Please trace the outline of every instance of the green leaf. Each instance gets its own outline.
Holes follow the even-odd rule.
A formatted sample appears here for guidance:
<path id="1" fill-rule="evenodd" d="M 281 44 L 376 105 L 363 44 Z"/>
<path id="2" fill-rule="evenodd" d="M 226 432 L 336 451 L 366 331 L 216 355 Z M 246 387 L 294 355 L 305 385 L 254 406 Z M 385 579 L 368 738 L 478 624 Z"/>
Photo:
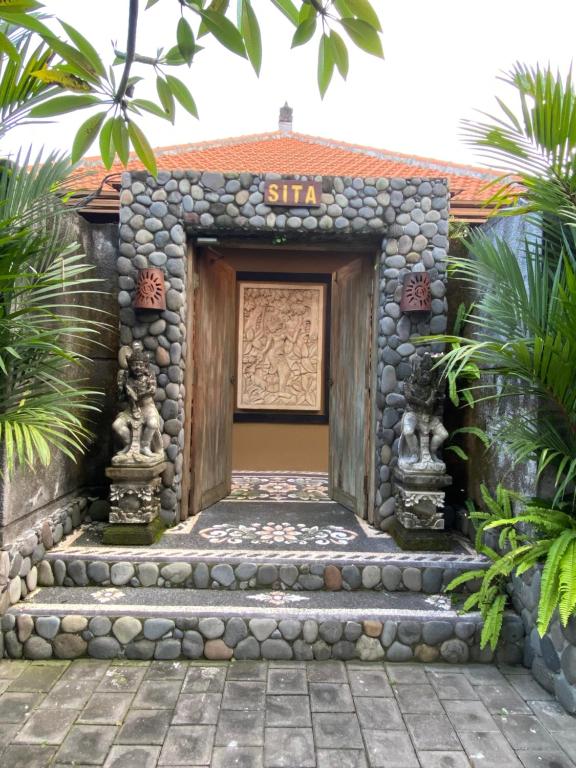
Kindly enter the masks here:
<path id="1" fill-rule="evenodd" d="M 104 111 L 91 116 L 81 125 L 76 134 L 73 144 L 71 155 L 71 159 L 73 163 L 77 162 L 86 152 L 92 144 L 99 132 L 105 119 L 107 112 Z"/>
<path id="2" fill-rule="evenodd" d="M 368 0 L 346 0 L 346 4 L 354 16 L 366 22 L 376 30 L 380 32 L 382 31 L 381 25 L 378 17 L 372 6 Z"/>
<path id="3" fill-rule="evenodd" d="M 233 25 L 231 21 L 221 14 L 208 10 L 198 10 L 199 15 L 201 16 L 209 31 L 222 45 L 234 53 L 246 59 L 246 52 L 244 42 L 238 29 Z"/>
<path id="4" fill-rule="evenodd" d="M 151 101 L 143 99 L 135 99 L 130 102 L 129 107 L 135 106 L 138 109 L 144 110 L 160 118 L 170 121 L 170 116 L 160 107 L 155 103 Z"/>
<path id="5" fill-rule="evenodd" d="M 112 136 L 115 149 L 123 165 L 126 166 L 129 159 L 129 136 L 128 131 L 123 120 L 120 116 L 114 118 L 112 130 Z"/>
<path id="6" fill-rule="evenodd" d="M 71 73 L 58 69 L 42 69 L 31 72 L 30 74 L 43 82 L 60 85 L 67 90 L 79 93 L 86 93 L 92 91 L 92 86 L 86 81 Z"/>
<path id="7" fill-rule="evenodd" d="M 110 117 L 104 124 L 100 133 L 99 142 L 101 156 L 105 166 L 108 170 L 111 167 L 115 156 L 115 152 L 112 140 L 112 130 L 114 122 L 114 118 Z"/>
<path id="8" fill-rule="evenodd" d="M 155 5 L 160 0 L 147 0 L 147 3 L 145 7 L 145 10 L 147 10 Z"/>
<path id="9" fill-rule="evenodd" d="M 170 88 L 165 80 L 159 75 L 156 80 L 156 85 L 159 98 L 162 105 L 171 122 L 174 123 L 175 110 L 174 99 Z"/>
<path id="10" fill-rule="evenodd" d="M 166 75 L 166 80 L 170 88 L 172 93 L 184 109 L 185 109 L 194 117 L 198 118 L 198 113 L 195 102 L 187 86 L 179 79 L 171 75 Z"/>
<path id="11" fill-rule="evenodd" d="M 270 0 L 286 17 L 296 26 L 298 25 L 298 11 L 292 0 Z"/>
<path id="12" fill-rule="evenodd" d="M 375 29 L 366 22 L 359 19 L 346 18 L 342 18 L 340 22 L 353 42 L 361 49 L 369 53 L 378 57 L 383 58 L 383 53 L 382 44 L 379 36 Z"/>
<path id="13" fill-rule="evenodd" d="M 131 120 L 128 123 L 128 131 L 130 139 L 137 155 L 143 163 L 152 176 L 157 176 L 157 167 L 154 153 L 147 139 L 139 127 Z"/>
<path id="14" fill-rule="evenodd" d="M 43 118 L 50 117 L 93 106 L 101 102 L 95 95 L 66 95 L 55 97 L 44 103 L 36 106 L 30 112 L 31 118 Z"/>
<path id="15" fill-rule="evenodd" d="M 293 48 L 307 43 L 313 36 L 315 32 L 317 23 L 315 15 L 313 17 L 306 19 L 301 23 L 300 23 L 293 36 L 291 46 Z"/>
<path id="16" fill-rule="evenodd" d="M 468 455 L 460 446 L 456 445 L 449 445 L 446 449 L 456 454 L 460 459 L 464 461 L 468 461 Z"/>
<path id="17" fill-rule="evenodd" d="M 14 62 L 20 62 L 20 55 L 17 50 L 5 34 L 0 33 L 0 52 L 4 54 Z"/>
<path id="18" fill-rule="evenodd" d="M 346 46 L 342 38 L 335 30 L 331 30 L 330 37 L 332 52 L 335 64 L 343 79 L 345 80 L 347 76 L 349 68 L 349 58 Z"/>
<path id="19" fill-rule="evenodd" d="M 177 43 L 178 49 L 185 61 L 189 64 L 192 62 L 195 51 L 195 41 L 193 31 L 188 21 L 183 17 L 181 17 L 178 22 L 177 29 Z"/>
<path id="20" fill-rule="evenodd" d="M 243 36 L 248 57 L 257 75 L 259 75 L 262 61 L 262 49 L 260 29 L 256 15 L 252 7 L 250 0 L 242 0 L 240 30 Z"/>
<path id="21" fill-rule="evenodd" d="M 78 31 L 60 19 L 60 23 L 65 30 L 72 41 L 80 52 L 90 63 L 94 71 L 103 78 L 106 78 L 106 70 L 102 61 L 96 50 L 88 40 Z"/>
<path id="22" fill-rule="evenodd" d="M 330 38 L 324 33 L 320 40 L 318 58 L 318 68 L 317 73 L 318 81 L 321 97 L 323 98 L 331 80 L 333 73 L 335 64 L 331 46 Z"/>
<path id="23" fill-rule="evenodd" d="M 98 82 L 97 74 L 89 59 L 82 53 L 67 43 L 54 36 L 50 36 L 46 38 L 47 44 L 72 67 L 83 77 L 94 82 Z"/>

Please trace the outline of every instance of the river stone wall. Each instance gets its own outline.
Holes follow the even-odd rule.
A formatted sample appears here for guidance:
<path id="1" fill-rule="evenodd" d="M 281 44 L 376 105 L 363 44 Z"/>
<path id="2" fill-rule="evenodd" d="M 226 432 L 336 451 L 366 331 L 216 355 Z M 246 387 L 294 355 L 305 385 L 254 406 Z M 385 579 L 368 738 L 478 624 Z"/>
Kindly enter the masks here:
<path id="1" fill-rule="evenodd" d="M 448 244 L 448 192 L 445 179 L 404 179 L 303 176 L 282 177 L 276 174 L 222 173 L 177 170 L 160 172 L 155 179 L 143 172 L 123 173 L 120 200 L 120 243 L 117 264 L 120 325 L 120 360 L 125 359 L 130 343 L 139 338 L 150 355 L 158 386 L 156 397 L 163 421 L 162 434 L 169 465 L 163 476 L 162 518 L 169 523 L 177 521 L 183 469 L 185 384 L 184 373 L 189 355 L 186 333 L 187 302 L 186 281 L 188 266 L 187 239 L 196 236 L 217 236 L 224 244 L 226 236 L 281 236 L 292 242 L 343 240 L 353 244 L 356 238 L 372 238 L 379 253 L 377 339 L 376 488 L 376 522 L 385 530 L 395 509 L 391 483 L 391 464 L 396 453 L 404 402 L 403 383 L 410 371 L 409 357 L 416 352 L 410 337 L 440 332 L 446 329 L 445 261 Z M 322 182 L 322 204 L 313 208 L 271 208 L 264 203 L 264 182 L 284 178 Z M 161 267 L 165 274 L 167 309 L 160 313 L 135 312 L 132 308 L 138 268 Z M 433 296 L 432 313 L 419 321 L 402 314 L 399 305 L 404 275 L 414 271 L 429 271 Z"/>
<path id="2" fill-rule="evenodd" d="M 540 684 L 555 696 L 568 712 L 576 715 L 576 616 L 572 616 L 565 628 L 561 623 L 558 613 L 554 615 L 547 633 L 542 638 L 536 629 L 541 580 L 541 569 L 536 569 L 519 576 L 512 577 L 512 597 L 514 606 L 522 618 L 526 635 L 526 641 L 524 649 L 524 663 L 531 671 Z"/>
<path id="3" fill-rule="evenodd" d="M 138 660 L 179 658 L 221 660 L 233 659 L 308 660 L 326 660 L 330 659 L 401 662 L 413 660 L 428 663 L 439 661 L 457 664 L 498 660 L 504 663 L 513 663 L 522 653 L 523 634 L 521 620 L 512 613 L 504 619 L 502 644 L 496 653 L 479 647 L 481 627 L 478 621 L 467 618 L 423 622 L 416 619 L 395 621 L 366 620 L 361 622 L 333 620 L 255 618 L 237 616 L 226 619 L 215 616 L 182 619 L 93 616 L 93 614 L 37 617 L 25 614 L 8 614 L 0 619 L 6 655 L 10 658 L 46 659 L 51 658 L 69 659 L 87 656 L 102 659 L 122 658 Z"/>
<path id="4" fill-rule="evenodd" d="M 335 592 L 340 591 L 370 590 L 389 592 L 420 592 L 426 594 L 440 594 L 448 583 L 461 573 L 472 568 L 484 568 L 486 564 L 477 560 L 466 562 L 463 557 L 458 563 L 427 566 L 415 561 L 402 564 L 375 565 L 320 563 L 277 564 L 245 561 L 238 564 L 172 560 L 168 562 L 164 560 L 132 562 L 125 559 L 112 560 L 76 558 L 72 554 L 65 560 L 55 553 L 38 565 L 38 585 L 47 587 L 56 586 L 115 586 L 234 590 L 270 589 L 277 590 L 306 591 L 327 590 Z M 470 585 L 465 583 L 460 591 L 467 592 Z"/>
<path id="5" fill-rule="evenodd" d="M 45 554 L 61 541 L 63 537 L 81 524 L 85 516 L 89 501 L 83 497 L 69 497 L 62 505 L 32 527 L 23 532 L 18 539 L 0 550 L 0 615 L 35 589 L 39 582 L 39 573 L 45 561 Z"/>

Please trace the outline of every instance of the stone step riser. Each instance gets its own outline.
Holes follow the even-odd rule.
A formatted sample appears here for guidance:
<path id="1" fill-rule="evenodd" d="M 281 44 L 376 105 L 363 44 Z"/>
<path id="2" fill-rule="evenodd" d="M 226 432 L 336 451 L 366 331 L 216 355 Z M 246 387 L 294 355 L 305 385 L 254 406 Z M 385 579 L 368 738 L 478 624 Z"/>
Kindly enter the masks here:
<path id="1" fill-rule="evenodd" d="M 384 611 L 378 619 L 344 618 L 323 620 L 319 617 L 308 618 L 305 610 L 296 618 L 283 618 L 271 608 L 256 615 L 214 616 L 208 611 L 183 618 L 160 608 L 143 616 L 136 612 L 126 615 L 105 607 L 98 616 L 92 610 L 84 614 L 26 613 L 27 605 L 18 610 L 1 618 L 4 654 L 10 658 L 46 659 L 51 658 L 69 659 L 85 656 L 110 659 L 123 658 L 136 660 L 159 659 L 167 660 L 184 658 L 216 660 L 235 659 L 306 660 L 351 659 L 398 662 L 416 661 L 425 662 L 443 661 L 453 663 L 498 661 L 510 664 L 521 663 L 523 648 L 522 624 L 514 614 L 505 618 L 502 641 L 498 650 L 480 649 L 481 622 L 478 616 L 455 617 L 441 620 L 422 613 L 387 619 Z"/>
<path id="2" fill-rule="evenodd" d="M 383 564 L 315 562 L 274 563 L 226 562 L 207 562 L 190 559 L 180 560 L 153 559 L 153 553 L 147 553 L 151 560 L 94 556 L 60 558 L 52 554 L 38 566 L 38 585 L 43 586 L 114 586 L 233 590 L 270 589 L 274 590 L 307 591 L 327 590 L 332 591 L 374 590 L 388 592 L 419 592 L 427 594 L 438 594 L 456 575 L 473 568 L 483 567 L 477 562 L 454 561 L 438 565 L 407 561 L 399 561 Z"/>

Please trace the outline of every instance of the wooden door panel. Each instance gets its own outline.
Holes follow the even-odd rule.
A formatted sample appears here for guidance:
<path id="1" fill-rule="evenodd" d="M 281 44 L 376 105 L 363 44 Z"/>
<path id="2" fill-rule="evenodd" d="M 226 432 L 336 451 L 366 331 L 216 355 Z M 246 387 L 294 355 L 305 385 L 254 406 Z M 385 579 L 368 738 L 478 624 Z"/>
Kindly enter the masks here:
<path id="1" fill-rule="evenodd" d="M 372 269 L 369 259 L 363 258 L 348 264 L 336 273 L 333 283 L 330 394 L 330 493 L 332 498 L 362 517 L 367 517 L 369 513 L 369 499 L 370 473 L 369 468 L 371 439 L 370 378 L 372 341 Z"/>
<path id="2" fill-rule="evenodd" d="M 201 255 L 198 261 L 198 286 L 196 296 L 196 315 L 194 351 L 194 383 L 192 417 L 192 514 L 196 513 L 229 494 L 231 486 L 232 458 L 232 433 L 234 396 L 235 337 L 236 333 L 235 312 L 236 287 L 234 270 L 222 261 Z"/>

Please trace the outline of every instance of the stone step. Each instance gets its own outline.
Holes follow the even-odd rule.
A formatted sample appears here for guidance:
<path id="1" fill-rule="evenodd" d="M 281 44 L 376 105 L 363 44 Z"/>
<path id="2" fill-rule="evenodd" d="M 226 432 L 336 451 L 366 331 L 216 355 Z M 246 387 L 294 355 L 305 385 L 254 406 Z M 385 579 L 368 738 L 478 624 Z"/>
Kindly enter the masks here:
<path id="1" fill-rule="evenodd" d="M 39 567 L 39 585 L 44 586 L 117 586 L 228 590 L 251 590 L 274 589 L 297 591 L 340 591 L 369 590 L 396 592 L 438 593 L 456 575 L 467 570 L 487 567 L 489 561 L 474 553 L 435 553 L 299 551 L 239 551 L 232 549 L 197 550 L 166 548 L 87 547 L 75 546 L 49 552 Z"/>
<path id="2" fill-rule="evenodd" d="M 477 614 L 459 615 L 447 596 L 410 593 L 346 592 L 308 592 L 241 591 L 173 590 L 154 588 L 51 587 L 39 589 L 10 609 L 1 621 L 6 652 L 10 658 L 74 658 L 85 655 L 101 658 L 156 659 L 201 658 L 214 659 L 347 659 L 403 661 L 414 659 L 425 662 L 440 660 L 456 663 L 471 661 L 492 661 L 493 652 L 480 650 L 481 617 Z M 523 625 L 518 615 L 512 614 L 506 618 L 502 645 L 496 657 L 509 663 L 516 663 L 522 659 Z"/>

